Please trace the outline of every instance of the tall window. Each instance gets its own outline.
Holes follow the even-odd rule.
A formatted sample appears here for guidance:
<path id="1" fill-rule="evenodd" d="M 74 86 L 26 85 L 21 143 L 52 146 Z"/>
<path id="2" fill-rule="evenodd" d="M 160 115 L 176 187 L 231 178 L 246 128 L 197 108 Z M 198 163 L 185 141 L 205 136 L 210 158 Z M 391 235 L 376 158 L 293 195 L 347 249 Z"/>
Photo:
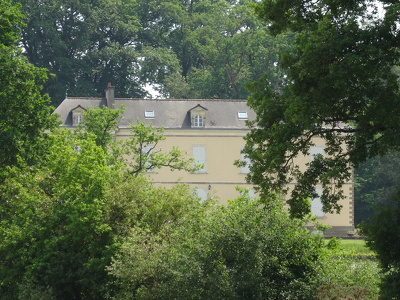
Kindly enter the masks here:
<path id="1" fill-rule="evenodd" d="M 311 211 L 313 215 L 313 216 L 321 218 L 325 216 L 325 214 L 323 211 L 323 205 L 320 198 L 322 194 L 322 189 L 320 188 L 316 188 L 316 190 L 315 190 L 318 195 L 318 197 L 312 199 L 311 207 Z"/>
<path id="2" fill-rule="evenodd" d="M 241 167 L 241 173 L 246 174 L 250 173 L 250 169 L 251 161 L 247 156 L 246 154 L 242 153 L 241 154 L 241 160 L 247 163 L 246 164 L 246 165 Z M 243 150 L 243 146 L 242 149 L 240 150 Z"/>
<path id="3" fill-rule="evenodd" d="M 310 161 L 313 161 L 314 160 L 316 156 L 320 155 L 324 156 L 324 147 L 320 146 L 311 146 L 310 149 Z"/>
<path id="4" fill-rule="evenodd" d="M 199 197 L 200 202 L 203 202 L 207 200 L 208 199 L 208 195 L 207 191 L 201 188 L 196 188 L 195 191 L 196 192 L 198 197 Z"/>
<path id="5" fill-rule="evenodd" d="M 76 126 L 83 121 L 83 116 L 80 114 L 74 114 L 73 119 L 73 126 Z"/>
<path id="6" fill-rule="evenodd" d="M 193 146 L 192 150 L 193 152 L 193 157 L 195 161 L 196 165 L 197 164 L 203 165 L 202 169 L 199 170 L 195 173 L 204 173 L 206 172 L 205 168 L 206 158 L 206 153 L 205 146 Z"/>
<path id="7" fill-rule="evenodd" d="M 193 128 L 194 127 L 203 127 L 203 117 L 199 115 L 195 115 L 194 120 Z"/>

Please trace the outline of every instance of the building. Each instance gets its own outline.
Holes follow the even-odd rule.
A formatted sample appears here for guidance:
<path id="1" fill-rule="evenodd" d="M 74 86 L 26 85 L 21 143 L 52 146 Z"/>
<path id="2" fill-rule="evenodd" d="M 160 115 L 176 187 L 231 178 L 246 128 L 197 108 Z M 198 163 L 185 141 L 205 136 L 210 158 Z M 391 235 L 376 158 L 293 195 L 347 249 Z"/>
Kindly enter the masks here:
<path id="1" fill-rule="evenodd" d="M 255 119 L 255 114 L 247 105 L 245 100 L 193 99 L 148 99 L 114 98 L 114 87 L 109 84 L 105 92 L 105 98 L 99 98 L 67 97 L 57 108 L 54 113 L 59 115 L 63 127 L 74 128 L 82 119 L 82 115 L 86 108 L 90 108 L 106 106 L 119 108 L 123 104 L 125 108 L 124 115 L 119 124 L 119 130 L 116 134 L 116 140 L 130 137 L 130 123 L 135 124 L 139 120 L 157 127 L 163 127 L 166 139 L 159 144 L 161 149 L 167 151 L 176 146 L 200 163 L 205 165 L 203 169 L 193 174 L 179 171 L 171 171 L 165 168 L 148 174 L 157 185 L 170 186 L 179 182 L 187 184 L 194 188 L 201 199 L 205 199 L 211 194 L 218 197 L 222 203 L 226 203 L 227 199 L 236 198 L 239 194 L 235 187 L 239 186 L 249 188 L 250 195 L 254 195 L 253 187 L 245 182 L 245 176 L 250 171 L 247 167 L 239 168 L 234 165 L 234 161 L 238 159 L 244 159 L 240 153 L 245 143 L 243 138 L 249 131 L 245 121 Z M 321 203 L 318 198 L 313 200 L 312 210 L 322 224 L 333 225 L 332 229 L 326 232 L 327 235 L 343 236 L 353 229 L 353 183 L 349 182 L 345 187 L 346 199 L 342 201 L 343 208 L 340 215 L 323 213 Z M 298 158 L 298 164 L 303 165 L 317 153 L 323 153 L 323 144 L 313 147 L 310 156 Z"/>

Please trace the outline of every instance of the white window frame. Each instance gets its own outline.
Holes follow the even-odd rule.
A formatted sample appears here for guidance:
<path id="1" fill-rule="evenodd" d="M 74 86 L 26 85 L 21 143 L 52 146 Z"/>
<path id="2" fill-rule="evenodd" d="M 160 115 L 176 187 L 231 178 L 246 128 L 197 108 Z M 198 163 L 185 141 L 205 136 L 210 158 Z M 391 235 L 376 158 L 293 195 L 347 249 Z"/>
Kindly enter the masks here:
<path id="1" fill-rule="evenodd" d="M 248 115 L 247 112 L 238 112 L 238 118 L 241 120 L 246 120 L 248 119 Z"/>
<path id="2" fill-rule="evenodd" d="M 202 203 L 207 200 L 209 196 L 208 197 L 208 193 L 205 189 L 198 187 L 194 189 L 196 194 L 199 199 L 200 203 Z"/>
<path id="3" fill-rule="evenodd" d="M 203 116 L 202 116 L 198 114 L 194 116 L 193 127 L 196 128 L 203 128 L 204 126 L 204 120 Z"/>
<path id="4" fill-rule="evenodd" d="M 198 164 L 203 165 L 203 168 L 195 172 L 196 174 L 206 173 L 206 147 L 204 146 L 198 145 L 194 145 L 196 146 L 192 146 L 192 157 L 194 158 L 195 162 L 195 164 Z"/>
<path id="5" fill-rule="evenodd" d="M 323 211 L 323 206 L 322 202 L 320 198 L 322 194 L 322 188 L 316 188 L 315 191 L 318 195 L 318 196 L 312 199 L 311 202 L 311 209 L 312 215 L 318 218 L 322 218 L 325 217 L 325 213 Z"/>
<path id="6" fill-rule="evenodd" d="M 155 116 L 155 114 L 153 110 L 146 110 L 144 113 L 146 119 L 153 119 Z"/>
<path id="7" fill-rule="evenodd" d="M 75 114 L 73 117 L 73 126 L 77 126 L 78 125 L 82 122 L 83 122 L 83 115 L 79 113 L 80 114 Z"/>

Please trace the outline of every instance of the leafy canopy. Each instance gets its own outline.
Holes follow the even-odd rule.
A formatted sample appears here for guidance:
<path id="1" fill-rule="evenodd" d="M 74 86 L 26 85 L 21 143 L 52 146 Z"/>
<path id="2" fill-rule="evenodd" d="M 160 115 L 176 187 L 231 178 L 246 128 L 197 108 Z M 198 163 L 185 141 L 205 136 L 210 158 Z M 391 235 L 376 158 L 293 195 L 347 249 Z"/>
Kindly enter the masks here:
<path id="1" fill-rule="evenodd" d="M 288 83 L 279 89 L 273 88 L 265 78 L 249 85 L 250 94 L 249 105 L 258 114 L 251 133 L 246 137 L 247 145 L 244 150 L 253 162 L 249 179 L 260 187 L 262 194 L 282 189 L 287 182 L 297 182 L 289 201 L 292 215 L 301 217 L 311 211 L 307 198 L 315 196 L 315 184 L 321 184 L 323 188 L 322 200 L 325 212 L 339 211 L 341 207 L 338 201 L 344 196 L 340 189 L 351 177 L 351 167 L 356 167 L 369 158 L 384 154 L 391 150 L 400 150 L 400 100 L 398 75 L 395 71 L 399 63 L 399 29 L 397 21 L 400 13 L 400 6 L 392 1 L 380 1 L 385 4 L 383 17 L 378 18 L 377 9 L 367 9 L 375 4 L 370 1 L 329 1 L 266 0 L 253 5 L 259 17 L 266 21 L 272 33 L 278 34 L 290 29 L 297 33 L 294 49 L 281 57 L 280 66 L 287 75 Z M 318 156 L 308 164 L 304 171 L 294 166 L 293 159 L 300 155 L 308 155 L 316 137 L 323 138 L 325 156 Z"/>
<path id="2" fill-rule="evenodd" d="M 0 169 L 6 166 L 16 165 L 18 161 L 30 164 L 39 160 L 46 148 L 46 130 L 54 128 L 57 124 L 55 116 L 51 116 L 51 107 L 48 106 L 49 100 L 49 96 L 41 94 L 42 84 L 47 78 L 45 70 L 37 68 L 28 62 L 22 54 L 18 46 L 19 40 L 18 35 L 23 25 L 22 20 L 22 15 L 19 11 L 19 6 L 12 5 L 12 1 L 6 0 L 1 0 L 0 3 Z"/>

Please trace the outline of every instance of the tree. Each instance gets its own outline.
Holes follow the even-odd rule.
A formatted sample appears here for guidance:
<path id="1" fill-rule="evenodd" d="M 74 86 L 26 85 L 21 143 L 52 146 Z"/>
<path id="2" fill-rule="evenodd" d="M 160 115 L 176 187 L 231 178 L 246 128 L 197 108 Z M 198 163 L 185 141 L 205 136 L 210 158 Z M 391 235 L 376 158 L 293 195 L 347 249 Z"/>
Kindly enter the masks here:
<path id="1" fill-rule="evenodd" d="M 144 57 L 144 79 L 156 79 L 153 83 L 159 83 L 159 92 L 166 96 L 176 98 L 203 98 L 244 99 L 249 94 L 245 88 L 245 82 L 255 80 L 269 69 L 269 80 L 274 83 L 285 81 L 275 64 L 278 60 L 279 53 L 278 48 L 290 48 L 291 35 L 283 36 L 277 40 L 266 34 L 265 28 L 262 24 L 254 15 L 249 5 L 255 1 L 250 0 L 236 1 L 219 0 L 185 1 L 176 0 L 164 1 L 154 0 L 139 5 L 145 11 L 138 14 L 142 24 L 152 24 L 144 29 L 139 35 L 143 38 L 143 44 L 152 49 L 147 48 Z M 166 51 L 159 53 L 163 49 L 171 49 L 172 51 Z M 161 68 L 164 63 L 169 67 Z"/>
<path id="2" fill-rule="evenodd" d="M 383 1 L 385 14 L 382 18 L 377 18 L 377 9 L 367 9 L 375 4 L 368 1 L 333 1 L 322 0 L 310 2 L 304 1 L 264 1 L 254 4 L 257 15 L 267 22 L 271 32 L 277 34 L 290 30 L 296 33 L 294 49 L 284 54 L 279 64 L 287 76 L 287 84 L 277 90 L 264 78 L 249 85 L 250 92 L 249 105 L 258 115 L 251 132 L 246 138 L 247 144 L 244 151 L 253 162 L 249 180 L 259 186 L 262 194 L 285 190 L 284 183 L 297 181 L 289 200 L 292 215 L 300 217 L 310 212 L 309 197 L 315 197 L 315 185 L 319 183 L 324 187 L 321 198 L 325 212 L 340 211 L 339 199 L 343 197 L 340 187 L 351 178 L 350 167 L 356 167 L 369 158 L 399 150 L 399 85 L 398 76 L 394 71 L 399 62 L 399 30 L 397 23 L 400 7 L 392 1 Z M 318 155 L 303 172 L 293 164 L 293 158 L 308 154 L 316 136 L 322 138 L 325 144 L 325 156 Z"/>
<path id="3" fill-rule="evenodd" d="M 307 230 L 301 228 L 299 220 L 291 220 L 281 207 L 276 207 L 251 200 L 245 195 L 240 198 L 231 201 L 227 207 L 219 206 L 197 213 L 177 226 L 171 226 L 159 235 L 152 235 L 147 232 L 135 231 L 135 235 L 126 239 L 122 254 L 116 258 L 110 269 L 111 273 L 117 277 L 116 282 L 119 287 L 118 299 L 164 299 L 168 298 L 195 299 L 311 299 L 314 292 L 313 284 L 321 251 L 321 237 L 309 234 Z"/>
<path id="4" fill-rule="evenodd" d="M 23 25 L 22 20 L 23 16 L 19 10 L 19 6 L 13 5 L 11 1 L 5 0 L 1 0 L 0 5 L 0 106 L 0 170 L 7 166 L 15 165 L 19 162 L 31 164 L 39 160 L 46 148 L 46 135 L 45 131 L 54 128 L 57 124 L 55 116 L 50 115 L 52 108 L 48 106 L 49 102 L 48 96 L 41 94 L 42 84 L 47 78 L 45 70 L 36 68 L 25 59 L 18 46 L 19 41 L 18 35 Z"/>
<path id="5" fill-rule="evenodd" d="M 249 6 L 254 0 L 229 1 L 223 0 L 214 1 L 208 0 L 193 1 L 173 0 L 125 0 L 117 2 L 109 0 L 96 1 L 54 0 L 41 2 L 36 5 L 36 0 L 20 1 L 26 16 L 27 26 L 22 33 L 22 44 L 27 56 L 35 65 L 47 68 L 53 75 L 45 85 L 45 90 L 49 93 L 54 104 L 58 104 L 66 95 L 79 96 L 101 95 L 104 86 L 111 80 L 116 83 L 118 97 L 141 97 L 146 94 L 143 89 L 147 85 L 153 85 L 164 97 L 185 98 L 246 98 L 248 94 L 244 86 L 245 81 L 255 80 L 266 70 L 270 71 L 269 80 L 274 83 L 284 81 L 282 74 L 276 66 L 279 54 L 277 49 L 290 47 L 291 35 L 285 36 L 276 41 L 266 33 L 265 26 L 254 16 Z"/>
<path id="6" fill-rule="evenodd" d="M 400 196 L 398 191 L 397 193 L 391 196 L 388 204 L 378 209 L 378 212 L 369 219 L 361 224 L 361 234 L 366 235 L 366 243 L 369 248 L 376 252 L 379 261 L 384 275 L 381 284 L 381 299 L 398 299 L 400 296 L 400 288 L 398 284 L 400 277 L 400 262 L 399 258 L 400 250 L 400 244 L 398 238 L 400 231 Z"/>
<path id="7" fill-rule="evenodd" d="M 138 81 L 138 55 L 135 49 L 135 39 L 139 25 L 135 14 L 136 6 L 135 1 L 115 1 L 107 0 L 97 1 L 55 0 L 38 2 L 34 0 L 20 1 L 27 25 L 22 32 L 22 45 L 29 60 L 38 67 L 46 68 L 50 73 L 54 74 L 45 85 L 45 91 L 49 93 L 53 104 L 59 104 L 67 95 L 80 96 L 101 96 L 105 85 L 112 79 L 117 88 L 117 96 L 124 97 L 139 97 L 145 94 Z"/>
<path id="8" fill-rule="evenodd" d="M 187 186 L 179 185 L 170 189 L 154 187 L 144 176 L 130 174 L 131 172 L 109 164 L 108 153 L 102 145 L 97 145 L 98 138 L 94 134 L 86 133 L 85 138 L 67 130 L 62 130 L 56 134 L 49 134 L 50 142 L 45 165 L 28 167 L 18 166 L 7 169 L 6 178 L 0 185 L 0 299 L 20 299 L 24 295 L 37 295 L 38 299 L 102 299 L 113 295 L 113 276 L 107 272 L 106 267 L 121 249 L 121 242 L 132 233 L 134 227 L 150 232 L 156 233 L 182 219 L 187 215 L 203 207 Z"/>
<path id="9" fill-rule="evenodd" d="M 359 166 L 355 171 L 355 182 L 354 211 L 355 225 L 359 224 L 364 221 L 368 221 L 375 213 L 378 208 L 389 204 L 393 196 L 397 194 L 400 181 L 398 170 L 399 170 L 400 157 L 398 152 L 391 152 L 381 157 L 374 157 L 359 165 Z"/>
<path id="10" fill-rule="evenodd" d="M 131 128 L 132 126 L 130 139 L 122 142 L 121 144 L 124 149 L 123 154 L 127 156 L 126 164 L 130 166 L 130 173 L 135 174 L 146 172 L 153 171 L 162 167 L 167 167 L 173 170 L 184 170 L 190 172 L 194 172 L 202 168 L 202 166 L 196 164 L 193 158 L 185 159 L 179 147 L 175 146 L 169 152 L 163 152 L 157 149 L 159 142 L 165 139 L 163 128 L 155 128 L 151 125 L 147 125 L 143 122 L 138 121 L 137 125 L 130 124 Z"/>

